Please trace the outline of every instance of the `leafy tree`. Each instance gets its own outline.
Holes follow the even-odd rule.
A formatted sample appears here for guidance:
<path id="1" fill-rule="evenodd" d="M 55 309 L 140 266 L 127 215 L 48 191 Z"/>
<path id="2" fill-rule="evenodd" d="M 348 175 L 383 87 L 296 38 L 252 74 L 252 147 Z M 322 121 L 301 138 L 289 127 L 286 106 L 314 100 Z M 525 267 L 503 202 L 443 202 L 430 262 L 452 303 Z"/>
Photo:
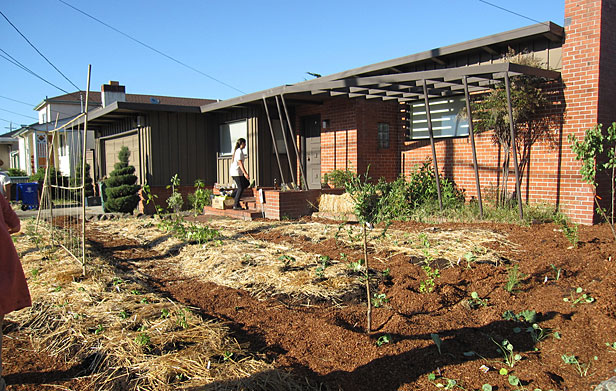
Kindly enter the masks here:
<path id="1" fill-rule="evenodd" d="M 549 102 L 542 88 L 545 84 L 545 79 L 540 77 L 524 75 L 510 77 L 510 85 L 513 120 L 517 130 L 516 147 L 518 154 L 518 167 L 521 181 L 526 167 L 530 160 L 531 147 L 538 140 L 551 138 L 549 122 L 549 116 L 537 114 L 544 113 L 548 106 Z M 488 93 L 476 95 L 471 107 L 476 132 L 493 131 L 493 141 L 502 148 L 504 157 L 501 166 L 503 182 L 502 187 L 497 194 L 497 204 L 504 203 L 507 199 L 507 187 L 511 153 L 513 146 L 511 138 L 510 123 L 508 112 L 506 86 L 502 83 Z M 505 57 L 505 61 L 534 67 L 541 67 L 543 62 L 531 55 L 516 54 L 511 49 Z M 465 109 L 461 114 L 466 116 Z"/>
<path id="2" fill-rule="evenodd" d="M 138 178 L 134 174 L 135 170 L 134 166 L 129 165 L 130 150 L 125 146 L 118 152 L 118 158 L 119 162 L 115 163 L 114 170 L 110 173 L 110 177 L 105 181 L 106 187 L 106 193 L 107 199 L 105 203 L 105 210 L 111 212 L 117 212 L 132 213 L 136 206 L 139 200 L 138 193 L 140 186 L 135 184 Z"/>
<path id="3" fill-rule="evenodd" d="M 616 231 L 614 227 L 615 220 L 614 215 L 615 211 L 614 198 L 616 194 L 616 122 L 613 122 L 608 128 L 604 135 L 602 128 L 602 124 L 595 125 L 594 127 L 586 130 L 583 141 L 578 141 L 574 134 L 570 134 L 568 137 L 572 149 L 576 156 L 576 160 L 580 160 L 582 164 L 580 172 L 584 181 L 593 186 L 594 196 L 594 200 L 597 206 L 597 210 L 609 224 L 616 241 Z M 604 172 L 610 172 L 610 192 L 611 208 L 609 212 L 600 205 L 597 193 L 597 175 Z"/>

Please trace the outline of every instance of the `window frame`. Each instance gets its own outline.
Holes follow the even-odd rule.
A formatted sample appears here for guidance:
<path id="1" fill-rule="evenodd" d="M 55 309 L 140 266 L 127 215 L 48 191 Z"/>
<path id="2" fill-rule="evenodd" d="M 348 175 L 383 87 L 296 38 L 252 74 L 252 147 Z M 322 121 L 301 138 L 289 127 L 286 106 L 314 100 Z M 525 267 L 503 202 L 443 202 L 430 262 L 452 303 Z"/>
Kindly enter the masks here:
<path id="1" fill-rule="evenodd" d="M 377 125 L 377 143 L 378 149 L 389 149 L 391 144 L 390 131 L 390 127 L 389 123 L 383 122 L 379 122 Z"/>
<path id="2" fill-rule="evenodd" d="M 465 107 L 465 99 L 464 95 L 456 95 L 454 96 L 429 98 L 430 112 L 432 118 L 433 136 L 436 139 L 444 139 L 465 138 L 469 136 L 468 120 L 459 115 L 460 111 Z M 407 111 L 408 117 L 406 137 L 406 141 L 420 141 L 429 139 L 429 135 L 425 105 L 424 100 L 409 102 Z M 413 124 L 420 124 L 425 123 L 424 127 L 418 128 L 415 132 L 421 132 L 420 136 L 414 136 Z M 443 134 L 443 131 L 447 131 L 449 128 L 453 131 Z M 439 106 L 446 103 L 445 101 L 451 101 L 445 106 Z M 441 124 L 445 123 L 445 126 L 439 126 L 439 121 Z M 420 118 L 414 121 L 415 116 Z M 416 112 L 414 115 L 414 107 Z M 453 124 L 453 126 L 447 124 Z"/>
<path id="3" fill-rule="evenodd" d="M 219 124 L 219 135 L 218 156 L 222 158 L 232 158 L 234 145 L 238 138 L 243 138 L 248 140 L 248 122 L 246 118 L 238 120 L 230 121 L 223 123 Z M 226 127 L 230 133 L 228 137 L 229 141 L 229 151 L 223 151 L 223 133 Z M 244 123 L 244 129 L 238 133 L 234 139 L 232 134 L 235 134 L 231 132 L 231 127 L 234 125 L 238 125 Z M 243 152 L 245 156 L 248 156 L 248 148 L 244 148 Z"/>

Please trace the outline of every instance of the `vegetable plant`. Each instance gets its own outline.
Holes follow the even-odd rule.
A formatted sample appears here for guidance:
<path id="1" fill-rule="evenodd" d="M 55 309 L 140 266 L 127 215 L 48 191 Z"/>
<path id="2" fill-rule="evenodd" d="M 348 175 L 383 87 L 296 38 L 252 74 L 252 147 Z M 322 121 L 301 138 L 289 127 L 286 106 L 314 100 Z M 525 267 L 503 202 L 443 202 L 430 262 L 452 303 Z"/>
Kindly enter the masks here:
<path id="1" fill-rule="evenodd" d="M 585 377 L 587 375 L 592 363 L 592 361 L 586 363 L 580 362 L 576 356 L 572 355 L 562 354 L 561 358 L 564 363 L 573 366 L 581 377 Z M 593 356 L 593 360 L 598 360 L 598 356 Z"/>
<path id="2" fill-rule="evenodd" d="M 526 277 L 524 274 L 519 271 L 519 267 L 517 264 L 512 267 L 508 269 L 508 279 L 506 284 L 504 288 L 507 291 L 511 293 L 515 290 L 517 285 L 521 282 L 522 279 Z"/>
<path id="3" fill-rule="evenodd" d="M 583 289 L 579 286 L 575 291 L 576 297 L 572 291 L 569 297 L 567 297 L 563 298 L 563 301 L 567 302 L 571 302 L 572 307 L 578 304 L 579 303 L 592 303 L 595 299 L 587 293 L 583 293 Z"/>
<path id="4" fill-rule="evenodd" d="M 488 302 L 487 299 L 482 299 L 476 291 L 472 291 L 474 292 L 471 292 L 471 297 L 468 301 L 469 304 L 471 308 L 475 309 L 476 308 L 487 306 Z"/>
<path id="5" fill-rule="evenodd" d="M 382 307 L 385 304 L 389 302 L 389 300 L 386 295 L 385 293 L 375 293 L 373 296 L 372 301 L 372 305 L 376 308 Z"/>
<path id="6" fill-rule="evenodd" d="M 432 292 L 435 288 L 436 283 L 435 282 L 436 278 L 440 278 L 440 272 L 438 268 L 433 268 L 428 265 L 423 265 L 422 269 L 426 275 L 426 279 L 420 282 L 419 292 L 424 293 L 428 293 Z"/>
<path id="7" fill-rule="evenodd" d="M 383 335 L 382 335 L 377 339 L 376 344 L 379 347 L 385 344 L 389 344 L 393 342 L 393 339 L 391 335 L 389 334 L 385 334 Z"/>
<path id="8" fill-rule="evenodd" d="M 514 367 L 515 363 L 521 360 L 521 355 L 514 353 L 514 348 L 512 344 L 506 339 L 499 343 L 492 339 L 493 342 L 497 345 L 498 349 L 501 353 L 503 355 L 504 361 L 509 367 Z"/>

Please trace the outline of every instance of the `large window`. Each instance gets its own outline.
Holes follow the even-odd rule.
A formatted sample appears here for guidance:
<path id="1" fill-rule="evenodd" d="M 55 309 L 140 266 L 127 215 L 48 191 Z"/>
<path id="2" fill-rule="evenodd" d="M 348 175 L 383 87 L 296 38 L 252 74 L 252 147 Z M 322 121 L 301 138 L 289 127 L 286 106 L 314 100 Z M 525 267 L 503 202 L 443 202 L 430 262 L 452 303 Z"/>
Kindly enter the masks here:
<path id="1" fill-rule="evenodd" d="M 458 97 L 434 98 L 429 100 L 430 111 L 432 123 L 433 134 L 435 138 L 459 137 L 468 136 L 468 121 L 459 114 L 465 106 L 465 99 L 463 95 Z M 429 138 L 427 116 L 424 101 L 417 101 L 409 104 L 409 139 L 414 140 L 425 139 Z"/>
<path id="2" fill-rule="evenodd" d="M 247 139 L 247 121 L 245 120 L 238 121 L 221 124 L 219 129 L 220 135 L 220 144 L 219 155 L 224 156 L 231 156 L 236 142 L 240 138 Z M 247 154 L 247 149 L 245 149 L 243 153 Z"/>

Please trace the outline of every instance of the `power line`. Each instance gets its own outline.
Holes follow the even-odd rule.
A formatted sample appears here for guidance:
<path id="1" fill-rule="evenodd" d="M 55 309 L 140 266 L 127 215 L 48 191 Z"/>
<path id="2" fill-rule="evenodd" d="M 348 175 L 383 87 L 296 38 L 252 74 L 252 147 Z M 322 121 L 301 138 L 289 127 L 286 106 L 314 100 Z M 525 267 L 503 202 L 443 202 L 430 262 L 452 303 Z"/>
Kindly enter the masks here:
<path id="1" fill-rule="evenodd" d="M 48 84 L 67 94 L 69 94 L 69 92 L 59 87 L 40 76 L 28 68 L 2 49 L 0 47 L 0 51 L 4 53 L 5 55 L 0 54 L 0 58 L 1 57 L 25 71 L 38 78 Z"/>
<path id="2" fill-rule="evenodd" d="M 0 11 L 0 16 L 1 14 L 4 18 L 26 41 L 40 56 L 46 60 L 48 64 L 49 64 L 61 75 L 73 86 L 78 90 L 80 90 L 80 88 L 74 83 L 55 66 L 47 57 L 40 52 L 16 26 L 9 20 L 5 14 Z"/>
<path id="3" fill-rule="evenodd" d="M 18 115 L 32 119 L 38 120 L 39 119 L 35 117 L 22 114 L 8 110 L 0 108 L 0 111 L 4 111 L 9 113 Z"/>
<path id="4" fill-rule="evenodd" d="M 479 1 L 486 4 L 494 7 L 504 11 L 515 15 L 526 19 L 534 22 L 548 25 L 544 22 L 542 22 L 537 20 L 518 13 L 505 8 L 489 2 L 484 0 L 477 0 Z"/>
<path id="5" fill-rule="evenodd" d="M 118 33 L 143 46 L 175 62 L 183 66 L 208 78 L 243 94 L 247 93 L 235 87 L 201 71 L 169 55 L 127 34 L 95 17 L 79 9 L 63 0 L 57 0 L 80 13 L 111 29 Z"/>
<path id="6" fill-rule="evenodd" d="M 30 107 L 32 107 L 36 106 L 36 105 L 28 103 L 18 100 L 4 96 L 0 95 L 0 99 L 1 98 L 13 101 L 14 102 L 20 103 L 26 105 Z"/>

